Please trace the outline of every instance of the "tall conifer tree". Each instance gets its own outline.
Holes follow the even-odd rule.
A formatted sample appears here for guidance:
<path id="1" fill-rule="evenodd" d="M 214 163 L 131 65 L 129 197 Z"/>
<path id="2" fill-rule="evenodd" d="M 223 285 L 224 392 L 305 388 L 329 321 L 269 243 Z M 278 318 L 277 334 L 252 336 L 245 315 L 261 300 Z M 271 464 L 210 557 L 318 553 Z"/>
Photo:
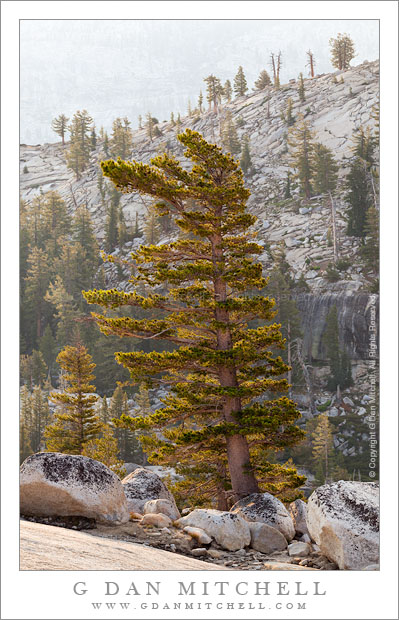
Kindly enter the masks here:
<path id="1" fill-rule="evenodd" d="M 268 321 L 273 317 L 273 301 L 252 292 L 266 285 L 261 265 L 252 258 L 264 250 L 253 241 L 249 228 L 256 219 L 245 210 L 249 193 L 243 182 L 243 175 L 236 161 L 216 146 L 208 143 L 196 132 L 188 129 L 177 138 L 186 148 L 185 155 L 195 163 L 189 172 L 176 159 L 165 154 L 151 159 L 151 165 L 136 162 L 110 161 L 102 162 L 103 173 L 125 192 L 138 191 L 163 201 L 159 211 L 173 214 L 179 227 L 193 237 L 158 246 L 142 247 L 132 255 L 138 270 L 131 282 L 137 286 L 142 282 L 153 288 L 161 283 L 166 289 L 166 294 L 152 293 L 145 297 L 133 292 L 92 290 L 84 293 L 88 302 L 112 309 L 126 305 L 138 309 L 156 309 L 163 312 L 163 318 L 112 317 L 94 313 L 95 320 L 105 334 L 167 340 L 177 347 L 172 351 L 145 353 L 139 351 L 115 353 L 117 360 L 128 368 L 134 382 L 145 381 L 148 387 L 166 382 L 172 390 L 164 400 L 165 407 L 144 418 L 121 418 L 130 429 L 161 429 L 165 440 L 159 439 L 155 453 L 161 456 L 170 452 L 207 450 L 212 442 L 219 442 L 227 460 L 233 500 L 258 491 L 257 464 L 251 462 L 250 449 L 260 445 L 269 448 L 294 445 L 303 435 L 295 423 L 299 415 L 294 403 L 278 393 L 287 390 L 287 381 L 279 377 L 288 370 L 281 357 L 272 355 L 270 348 L 283 346 L 282 337 L 277 324 L 250 329 L 246 323 L 256 317 Z M 274 393 L 277 397 L 271 401 L 261 399 Z"/>

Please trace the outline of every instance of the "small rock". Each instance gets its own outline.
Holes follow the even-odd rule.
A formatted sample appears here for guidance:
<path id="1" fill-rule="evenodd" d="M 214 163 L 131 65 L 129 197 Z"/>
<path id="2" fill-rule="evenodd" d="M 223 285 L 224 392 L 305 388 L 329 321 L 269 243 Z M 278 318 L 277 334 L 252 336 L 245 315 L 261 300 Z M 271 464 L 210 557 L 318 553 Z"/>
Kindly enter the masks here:
<path id="1" fill-rule="evenodd" d="M 171 526 L 172 522 L 170 518 L 164 514 L 156 514 L 150 513 L 144 515 L 141 520 L 139 525 L 150 525 L 161 528 Z"/>
<path id="2" fill-rule="evenodd" d="M 169 547 L 171 552 L 176 552 L 176 545 L 172 543 L 171 543 Z"/>
<path id="3" fill-rule="evenodd" d="M 311 551 L 311 547 L 308 543 L 300 542 L 295 542 L 288 545 L 288 552 L 291 557 L 296 556 L 300 557 L 304 557 L 308 556 Z"/>
<path id="4" fill-rule="evenodd" d="M 143 516 L 142 514 L 134 512 L 131 512 L 130 515 L 130 520 L 141 520 Z"/>
<path id="5" fill-rule="evenodd" d="M 287 541 L 284 535 L 279 530 L 264 523 L 256 522 L 250 522 L 249 525 L 251 533 L 251 547 L 257 551 L 264 553 L 269 553 L 286 549 L 287 545 Z"/>
<path id="6" fill-rule="evenodd" d="M 183 531 L 190 535 L 191 537 L 195 539 L 201 544 L 210 544 L 212 541 L 212 539 L 203 529 L 195 527 L 193 527 L 187 526 L 183 528 Z"/>
<path id="7" fill-rule="evenodd" d="M 305 207 L 301 207 L 300 209 L 299 207 L 299 213 L 302 215 L 309 213 L 310 209 Z"/>
<path id="8" fill-rule="evenodd" d="M 354 407 L 355 407 L 354 403 L 349 397 L 345 396 L 343 399 L 343 402 L 353 408 Z"/>
<path id="9" fill-rule="evenodd" d="M 173 521 L 180 518 L 180 514 L 177 508 L 175 503 L 167 499 L 156 499 L 147 501 L 144 506 L 144 514 L 150 514 L 154 513 L 158 514 L 161 513 L 166 515 Z"/>
<path id="10" fill-rule="evenodd" d="M 307 534 L 303 534 L 300 539 L 300 541 L 307 543 L 311 543 L 311 539 L 309 535 Z"/>
<path id="11" fill-rule="evenodd" d="M 191 554 L 196 557 L 206 556 L 207 554 L 207 549 L 205 548 L 195 548 L 191 550 Z"/>
<path id="12" fill-rule="evenodd" d="M 295 571 L 296 570 L 316 570 L 318 569 L 306 566 L 302 566 L 294 564 L 283 562 L 267 562 L 263 565 L 265 570 L 287 570 L 291 571 L 291 570 Z"/>
<path id="13" fill-rule="evenodd" d="M 225 553 L 221 551 L 214 549 L 208 549 L 207 552 L 210 557 L 214 559 L 220 559 L 225 556 Z"/>

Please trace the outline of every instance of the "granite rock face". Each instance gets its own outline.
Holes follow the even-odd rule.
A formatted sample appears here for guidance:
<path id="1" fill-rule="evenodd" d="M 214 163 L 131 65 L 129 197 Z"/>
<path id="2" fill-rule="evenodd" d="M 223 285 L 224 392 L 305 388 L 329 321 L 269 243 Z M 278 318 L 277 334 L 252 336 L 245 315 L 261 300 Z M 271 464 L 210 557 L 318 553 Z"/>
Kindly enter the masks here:
<path id="1" fill-rule="evenodd" d="M 112 525 L 117 525 L 127 522 L 129 517 L 126 500 L 121 483 L 117 475 L 102 463 L 81 455 L 70 455 L 58 453 L 37 453 L 27 458 L 22 464 L 20 470 L 20 510 L 22 514 L 29 516 L 40 516 L 44 517 L 53 516 L 78 516 L 93 519 L 100 523 Z"/>
<path id="2" fill-rule="evenodd" d="M 177 526 L 184 528 L 188 526 L 202 529 L 209 537 L 214 538 L 216 542 L 224 548 L 231 551 L 236 551 L 249 545 L 251 540 L 251 536 L 248 523 L 239 515 L 228 512 L 220 511 L 212 509 L 196 509 L 176 522 Z"/>
<path id="3" fill-rule="evenodd" d="M 122 480 L 122 484 L 126 497 L 129 512 L 144 513 L 144 507 L 148 501 L 161 499 L 168 500 L 177 514 L 178 512 L 173 496 L 157 474 L 147 469 L 141 467 L 136 469 Z"/>
<path id="4" fill-rule="evenodd" d="M 340 481 L 332 484 L 321 486 L 313 492 L 308 501 L 307 522 L 310 535 L 320 548 L 323 554 L 338 565 L 340 569 L 349 570 L 360 570 L 368 566 L 379 562 L 379 488 L 378 483 L 372 483 L 349 481 Z"/>
<path id="5" fill-rule="evenodd" d="M 257 521 L 268 525 L 280 531 L 285 537 L 289 541 L 293 539 L 295 535 L 295 530 L 293 521 L 289 513 L 281 501 L 268 493 L 254 493 L 240 500 L 233 505 L 230 512 L 234 514 L 238 514 L 248 521 Z"/>

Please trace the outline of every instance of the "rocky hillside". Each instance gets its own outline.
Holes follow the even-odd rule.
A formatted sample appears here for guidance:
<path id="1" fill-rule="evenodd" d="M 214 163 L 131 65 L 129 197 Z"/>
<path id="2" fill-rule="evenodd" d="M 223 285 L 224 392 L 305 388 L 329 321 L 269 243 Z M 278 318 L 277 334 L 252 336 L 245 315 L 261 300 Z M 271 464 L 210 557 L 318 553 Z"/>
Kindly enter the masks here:
<path id="1" fill-rule="evenodd" d="M 251 191 L 249 208 L 257 217 L 258 241 L 266 247 L 261 259 L 267 271 L 271 264 L 271 253 L 283 239 L 286 249 L 286 255 L 295 279 L 304 277 L 310 288 L 310 293 L 301 295 L 298 302 L 305 326 L 305 352 L 315 360 L 323 360 L 324 355 L 321 340 L 325 319 L 332 304 L 338 305 L 341 333 L 353 362 L 360 362 L 366 359 L 368 297 L 369 279 L 358 257 L 358 239 L 346 235 L 346 205 L 343 198 L 342 182 L 351 152 L 353 130 L 361 126 L 366 127 L 375 124 L 370 114 L 379 97 L 379 62 L 374 60 L 350 69 L 305 80 L 305 103 L 300 103 L 298 95 L 298 83 L 292 80 L 278 90 L 271 87 L 236 99 L 216 113 L 208 111 L 199 116 L 182 118 L 182 128 L 189 127 L 203 134 L 207 140 L 220 142 L 220 125 L 229 110 L 236 124 L 239 137 L 248 136 L 253 167 L 245 182 Z M 311 125 L 316 140 L 331 149 L 340 165 L 340 184 L 336 202 L 337 224 L 340 258 L 348 260 L 349 267 L 340 273 L 340 280 L 333 284 L 325 278 L 325 268 L 332 260 L 332 248 L 328 241 L 327 232 L 331 224 L 331 208 L 320 196 L 313 197 L 309 203 L 303 202 L 296 187 L 292 188 L 292 199 L 283 199 L 287 175 L 291 170 L 286 124 L 282 117 L 289 97 L 294 101 L 293 117 L 302 114 Z M 104 236 L 105 210 L 98 187 L 99 162 L 104 156 L 101 141 L 92 155 L 90 166 L 79 181 L 66 165 L 65 150 L 60 143 L 30 146 L 21 144 L 21 195 L 29 201 L 40 192 L 55 190 L 60 193 L 72 212 L 79 204 L 86 204 L 92 215 L 100 243 Z M 181 158 L 182 150 L 176 139 L 176 128 L 169 122 L 159 122 L 160 135 L 151 142 L 143 129 L 134 132 L 132 158 L 146 162 L 155 154 L 167 150 Z M 141 226 L 146 216 L 146 201 L 138 195 L 123 195 L 121 202 L 128 223 L 138 215 Z M 128 274 L 117 283 L 112 275 L 113 265 L 107 265 L 110 284 L 126 287 Z M 117 251 L 127 251 L 140 241 L 136 239 Z"/>

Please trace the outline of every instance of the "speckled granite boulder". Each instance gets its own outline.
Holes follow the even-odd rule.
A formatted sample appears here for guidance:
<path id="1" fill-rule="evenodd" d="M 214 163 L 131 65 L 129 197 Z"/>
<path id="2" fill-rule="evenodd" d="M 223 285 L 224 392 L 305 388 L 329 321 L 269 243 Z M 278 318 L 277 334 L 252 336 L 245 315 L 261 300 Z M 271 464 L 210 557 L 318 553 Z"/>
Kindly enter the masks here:
<path id="1" fill-rule="evenodd" d="M 22 514 L 30 516 L 77 516 L 93 518 L 100 523 L 112 525 L 117 525 L 127 522 L 129 518 L 127 504 L 122 485 L 117 475 L 103 464 L 90 458 L 78 455 L 70 455 L 58 453 L 38 453 L 27 458 L 22 464 L 20 470 L 20 510 Z"/>
<path id="2" fill-rule="evenodd" d="M 241 549 L 250 544 L 251 536 L 248 523 L 237 514 L 211 509 L 196 509 L 174 523 L 183 529 L 187 526 L 202 529 L 209 537 L 214 538 L 217 543 L 227 550 L 234 551 Z"/>
<path id="3" fill-rule="evenodd" d="M 379 558 L 379 490 L 378 483 L 373 483 L 350 481 L 340 481 L 332 484 L 321 486 L 313 492 L 308 501 L 307 510 L 307 524 L 310 535 L 320 548 L 322 553 L 344 570 L 360 570 L 372 564 L 378 564 Z"/>
<path id="4" fill-rule="evenodd" d="M 170 501 L 176 514 L 178 514 L 178 510 L 173 496 L 169 491 L 158 475 L 150 470 L 140 467 L 127 476 L 122 480 L 122 484 L 126 497 L 129 512 L 134 512 L 144 514 L 144 505 L 151 500 L 161 499 L 165 499 Z"/>
<path id="5" fill-rule="evenodd" d="M 231 509 L 231 512 L 239 515 L 248 521 L 255 521 L 264 523 L 280 531 L 285 537 L 289 541 L 293 539 L 295 535 L 295 530 L 293 521 L 289 513 L 281 501 L 268 493 L 254 493 L 236 502 Z"/>

